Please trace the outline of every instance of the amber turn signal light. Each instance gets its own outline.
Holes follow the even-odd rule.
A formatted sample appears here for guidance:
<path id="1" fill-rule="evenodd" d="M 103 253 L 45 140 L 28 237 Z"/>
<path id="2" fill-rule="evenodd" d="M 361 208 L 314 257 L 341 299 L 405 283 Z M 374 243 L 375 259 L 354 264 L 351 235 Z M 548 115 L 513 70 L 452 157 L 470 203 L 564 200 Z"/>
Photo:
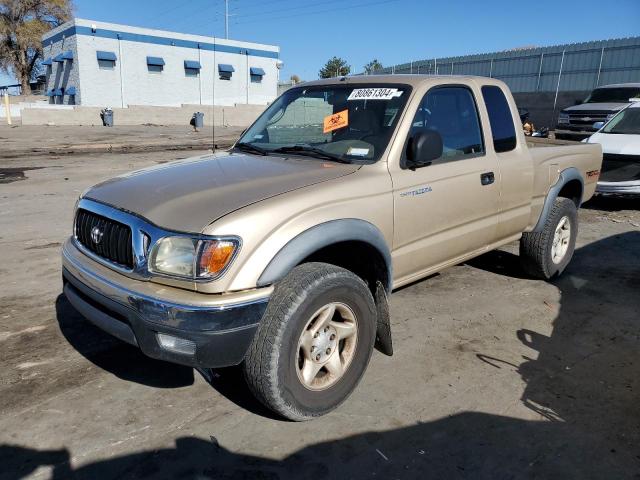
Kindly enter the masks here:
<path id="1" fill-rule="evenodd" d="M 198 271 L 197 276 L 200 278 L 214 277 L 224 270 L 231 260 L 238 244 L 231 241 L 221 240 L 214 240 L 212 241 L 205 241 L 201 242 L 201 247 L 198 263 Z"/>

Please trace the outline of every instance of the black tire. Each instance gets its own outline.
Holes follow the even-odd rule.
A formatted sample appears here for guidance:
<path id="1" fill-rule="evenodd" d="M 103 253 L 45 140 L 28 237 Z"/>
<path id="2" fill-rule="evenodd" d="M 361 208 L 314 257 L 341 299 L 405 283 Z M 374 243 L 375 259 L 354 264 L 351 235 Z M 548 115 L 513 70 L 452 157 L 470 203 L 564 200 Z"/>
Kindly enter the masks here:
<path id="1" fill-rule="evenodd" d="M 578 229 L 577 209 L 575 204 L 572 200 L 565 198 L 556 198 L 541 231 L 524 233 L 520 241 L 520 255 L 523 267 L 528 274 L 533 277 L 548 280 L 559 275 L 563 272 L 570 261 L 574 252 Z M 555 263 L 552 258 L 552 250 L 556 228 L 565 217 L 569 220 L 570 228 L 567 251 L 559 262 Z"/>
<path id="2" fill-rule="evenodd" d="M 370 290 L 360 278 L 348 270 L 324 263 L 307 263 L 294 268 L 284 279 L 277 284 L 243 364 L 244 375 L 249 388 L 259 401 L 267 407 L 285 418 L 296 421 L 308 420 L 326 414 L 344 402 L 356 387 L 365 371 L 372 353 L 376 330 L 376 307 Z M 317 310 L 328 302 L 339 302 L 348 306 L 357 318 L 356 345 L 351 362 L 342 375 L 335 383 L 323 390 L 309 390 L 300 379 L 297 370 L 298 341 L 309 320 Z"/>

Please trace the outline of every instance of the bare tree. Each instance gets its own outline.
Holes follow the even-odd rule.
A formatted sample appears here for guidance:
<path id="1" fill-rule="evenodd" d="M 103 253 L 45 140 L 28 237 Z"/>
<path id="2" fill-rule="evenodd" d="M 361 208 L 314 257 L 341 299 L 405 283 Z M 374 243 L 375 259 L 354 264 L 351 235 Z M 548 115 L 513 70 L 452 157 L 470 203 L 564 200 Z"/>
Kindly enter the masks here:
<path id="1" fill-rule="evenodd" d="M 21 84 L 23 93 L 27 94 L 31 92 L 29 83 L 37 71 L 38 62 L 42 57 L 42 47 L 41 38 L 46 32 L 70 19 L 73 7 L 71 0 L 0 0 L 0 69 L 8 73 L 13 73 Z"/>

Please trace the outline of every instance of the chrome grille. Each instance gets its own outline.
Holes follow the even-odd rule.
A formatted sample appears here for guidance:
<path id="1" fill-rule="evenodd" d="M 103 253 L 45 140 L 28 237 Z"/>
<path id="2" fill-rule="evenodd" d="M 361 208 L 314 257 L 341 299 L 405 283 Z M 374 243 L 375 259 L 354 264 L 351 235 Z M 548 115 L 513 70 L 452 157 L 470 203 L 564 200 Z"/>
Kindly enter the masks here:
<path id="1" fill-rule="evenodd" d="M 96 255 L 124 267 L 132 269 L 134 264 L 133 259 L 132 236 L 132 232 L 129 226 L 81 208 L 77 210 L 75 224 L 75 236 L 79 243 Z"/>
<path id="2" fill-rule="evenodd" d="M 573 126 L 585 126 L 592 130 L 593 123 L 600 122 L 606 122 L 607 120 L 608 112 L 604 112 L 598 111 L 594 112 L 590 112 L 586 112 L 574 113 L 569 113 L 569 124 Z"/>

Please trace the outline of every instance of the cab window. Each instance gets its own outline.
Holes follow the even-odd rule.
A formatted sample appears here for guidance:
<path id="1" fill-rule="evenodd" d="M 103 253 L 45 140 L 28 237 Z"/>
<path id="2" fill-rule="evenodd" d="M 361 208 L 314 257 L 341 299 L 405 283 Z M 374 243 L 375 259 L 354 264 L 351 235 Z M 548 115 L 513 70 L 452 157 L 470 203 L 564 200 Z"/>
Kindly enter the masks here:
<path id="1" fill-rule="evenodd" d="M 443 155 L 437 162 L 458 160 L 484 155 L 484 146 L 477 109 L 473 94 L 468 88 L 461 86 L 448 86 L 446 87 L 435 87 L 428 92 L 423 99 L 413 121 L 410 133 L 410 139 L 422 129 L 438 131 L 442 139 L 443 147 Z"/>
<path id="2" fill-rule="evenodd" d="M 494 148 L 497 153 L 506 152 L 515 149 L 517 142 L 516 133 L 513 119 L 508 102 L 502 90 L 496 86 L 483 86 L 481 90 L 488 114 L 492 133 Z"/>

